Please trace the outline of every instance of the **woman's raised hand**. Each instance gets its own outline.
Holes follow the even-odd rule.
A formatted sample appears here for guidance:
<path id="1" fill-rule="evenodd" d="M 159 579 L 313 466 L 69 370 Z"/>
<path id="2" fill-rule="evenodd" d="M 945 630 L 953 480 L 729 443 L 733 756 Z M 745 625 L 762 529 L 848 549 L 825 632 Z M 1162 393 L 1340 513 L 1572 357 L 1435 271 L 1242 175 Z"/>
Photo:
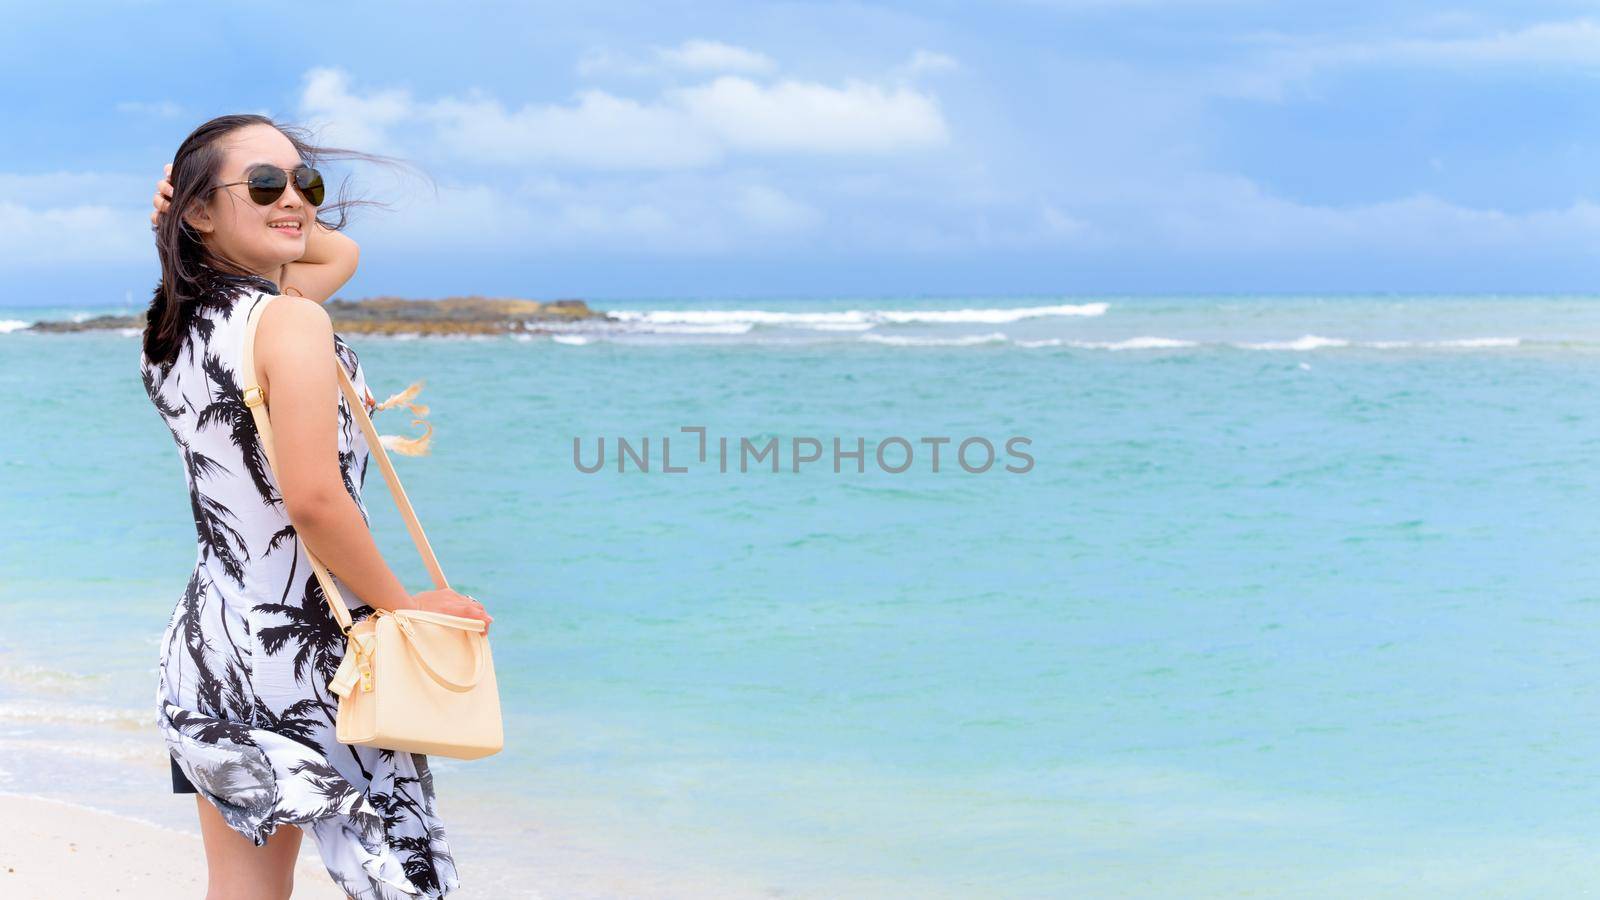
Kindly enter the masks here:
<path id="1" fill-rule="evenodd" d="M 158 225 L 160 217 L 169 208 L 171 198 L 173 194 L 173 187 L 169 179 L 173 164 L 169 163 L 164 166 L 164 174 L 157 184 L 157 188 L 153 198 L 153 204 L 155 208 L 151 215 L 151 222 L 153 227 Z"/>
<path id="2" fill-rule="evenodd" d="M 446 588 L 426 591 L 415 594 L 411 597 L 412 608 L 427 610 L 468 618 L 481 619 L 485 624 L 485 633 L 493 619 L 480 602 L 471 596 L 459 593 L 452 589 Z"/>

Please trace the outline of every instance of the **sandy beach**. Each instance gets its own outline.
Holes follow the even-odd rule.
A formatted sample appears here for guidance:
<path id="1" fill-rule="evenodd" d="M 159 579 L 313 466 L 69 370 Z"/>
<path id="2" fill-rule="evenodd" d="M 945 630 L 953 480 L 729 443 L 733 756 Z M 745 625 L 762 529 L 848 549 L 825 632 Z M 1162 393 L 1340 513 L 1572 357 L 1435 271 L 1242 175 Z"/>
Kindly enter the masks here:
<path id="1" fill-rule="evenodd" d="M 165 900 L 176 897 L 204 897 L 206 888 L 206 867 L 200 831 L 186 832 L 45 797 L 0 793 L 0 818 L 8 823 L 4 839 L 0 841 L 0 896 L 31 900 L 69 900 L 114 897 L 136 900 Z M 319 860 L 314 842 L 308 834 L 302 843 L 294 896 L 311 900 L 344 900 L 345 895 L 331 882 Z"/>

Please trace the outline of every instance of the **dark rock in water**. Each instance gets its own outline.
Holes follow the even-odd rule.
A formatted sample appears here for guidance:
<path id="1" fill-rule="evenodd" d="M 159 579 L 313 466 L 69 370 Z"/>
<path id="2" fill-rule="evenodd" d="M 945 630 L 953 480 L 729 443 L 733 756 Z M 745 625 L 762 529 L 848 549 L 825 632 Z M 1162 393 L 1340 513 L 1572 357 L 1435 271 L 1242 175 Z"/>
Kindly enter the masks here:
<path id="1" fill-rule="evenodd" d="M 491 298 L 479 296 L 450 297 L 434 300 L 414 300 L 382 296 L 355 301 L 332 299 L 322 304 L 329 313 L 336 331 L 345 334 L 491 334 L 536 333 L 548 330 L 545 325 L 591 320 L 606 321 L 612 317 L 592 309 L 582 299 L 563 299 L 545 302 L 514 298 Z M 81 321 L 41 321 L 28 327 L 40 332 L 68 332 L 145 327 L 145 312 L 132 315 L 101 315 Z"/>
<path id="2" fill-rule="evenodd" d="M 102 315 L 79 321 L 39 321 L 21 330 L 30 330 L 40 332 L 73 332 L 99 330 L 111 330 L 125 328 L 137 328 L 142 331 L 145 326 L 145 313 L 141 312 L 132 316 L 118 315 Z"/>
<path id="3" fill-rule="evenodd" d="M 491 298 L 479 296 L 464 296 L 422 301 L 391 297 L 373 297 L 356 302 L 334 299 L 325 303 L 336 329 L 342 333 L 497 334 L 541 331 L 541 324 L 607 319 L 606 314 L 591 310 L 583 300 L 567 299 L 545 302 L 514 298 Z"/>

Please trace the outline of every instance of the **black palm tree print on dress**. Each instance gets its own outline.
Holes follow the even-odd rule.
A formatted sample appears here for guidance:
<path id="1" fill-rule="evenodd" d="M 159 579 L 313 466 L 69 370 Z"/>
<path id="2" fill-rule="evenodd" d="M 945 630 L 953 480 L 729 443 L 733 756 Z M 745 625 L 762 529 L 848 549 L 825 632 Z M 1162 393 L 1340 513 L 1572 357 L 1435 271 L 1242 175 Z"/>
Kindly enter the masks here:
<path id="1" fill-rule="evenodd" d="M 268 474 L 270 465 L 259 437 L 251 410 L 244 402 L 242 388 L 234 379 L 233 371 L 214 355 L 208 355 L 205 359 L 203 369 L 213 390 L 210 403 L 200 412 L 197 425 L 201 430 L 220 423 L 228 429 L 230 441 L 239 449 L 246 468 L 263 500 L 269 503 L 280 504 L 282 500 L 274 484 L 269 484 Z"/>

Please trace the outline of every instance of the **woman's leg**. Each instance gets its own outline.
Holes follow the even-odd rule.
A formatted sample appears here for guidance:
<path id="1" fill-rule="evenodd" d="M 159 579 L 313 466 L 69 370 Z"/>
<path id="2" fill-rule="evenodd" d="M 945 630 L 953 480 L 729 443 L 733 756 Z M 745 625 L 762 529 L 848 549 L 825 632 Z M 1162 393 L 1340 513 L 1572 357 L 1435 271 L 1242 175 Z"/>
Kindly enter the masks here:
<path id="1" fill-rule="evenodd" d="M 215 806 L 202 795 L 196 795 L 208 869 L 207 900 L 286 900 L 291 897 L 294 872 L 303 833 L 299 826 L 281 823 L 263 847 L 257 847 L 249 840 L 228 826 Z"/>

